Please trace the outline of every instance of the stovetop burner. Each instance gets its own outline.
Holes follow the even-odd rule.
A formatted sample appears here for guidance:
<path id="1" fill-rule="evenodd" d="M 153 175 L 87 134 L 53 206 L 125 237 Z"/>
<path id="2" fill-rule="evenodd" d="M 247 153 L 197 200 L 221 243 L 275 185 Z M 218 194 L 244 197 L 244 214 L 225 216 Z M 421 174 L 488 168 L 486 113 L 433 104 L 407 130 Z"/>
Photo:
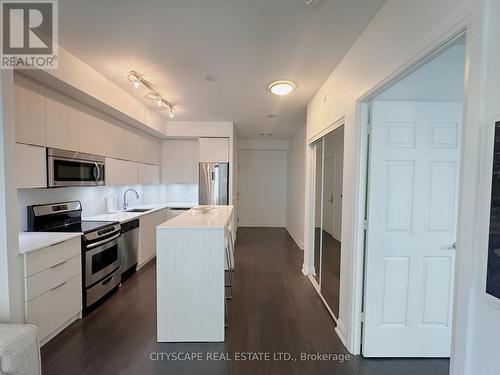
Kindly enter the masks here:
<path id="1" fill-rule="evenodd" d="M 119 223 L 115 221 L 90 221 L 82 220 L 81 214 L 82 210 L 81 202 L 76 201 L 28 206 L 28 231 L 67 232 L 80 232 L 86 234 L 93 232 L 97 232 L 97 237 L 105 235 L 110 232 L 116 231 L 117 228 L 112 228 Z M 111 227 L 109 230 L 105 227 Z"/>

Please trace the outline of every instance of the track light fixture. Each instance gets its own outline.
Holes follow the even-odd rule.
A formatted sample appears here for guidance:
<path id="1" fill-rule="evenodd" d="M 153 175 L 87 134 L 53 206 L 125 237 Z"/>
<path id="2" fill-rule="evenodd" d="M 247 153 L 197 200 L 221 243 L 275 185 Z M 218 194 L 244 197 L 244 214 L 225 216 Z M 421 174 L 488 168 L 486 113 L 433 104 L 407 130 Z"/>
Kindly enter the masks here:
<path id="1" fill-rule="evenodd" d="M 130 71 L 127 77 L 128 80 L 133 84 L 134 88 L 138 88 L 142 85 L 146 87 L 150 91 L 144 96 L 150 100 L 154 100 L 159 108 L 166 106 L 168 109 L 170 118 L 174 118 L 174 113 L 175 109 L 174 105 L 167 101 L 163 95 L 148 81 L 144 79 L 142 75 L 135 71 Z"/>

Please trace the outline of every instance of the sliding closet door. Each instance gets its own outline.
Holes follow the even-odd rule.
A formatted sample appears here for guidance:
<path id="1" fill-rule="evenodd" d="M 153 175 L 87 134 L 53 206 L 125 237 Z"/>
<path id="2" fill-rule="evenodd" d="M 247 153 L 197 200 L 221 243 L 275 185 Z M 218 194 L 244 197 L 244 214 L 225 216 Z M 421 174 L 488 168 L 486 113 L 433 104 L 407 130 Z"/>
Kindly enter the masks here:
<path id="1" fill-rule="evenodd" d="M 323 297 L 333 313 L 337 318 L 339 313 L 340 269 L 342 209 L 343 156 L 344 132 L 344 127 L 341 126 L 324 137 L 323 144 L 323 151 L 322 206 L 321 243 L 321 284 L 320 289 Z"/>
<path id="2" fill-rule="evenodd" d="M 314 263 L 315 273 L 314 277 L 320 286 L 321 264 L 322 220 L 323 176 L 323 139 L 322 139 L 314 144 L 315 158 L 315 179 L 314 183 L 315 189 L 315 208 L 314 231 Z"/>

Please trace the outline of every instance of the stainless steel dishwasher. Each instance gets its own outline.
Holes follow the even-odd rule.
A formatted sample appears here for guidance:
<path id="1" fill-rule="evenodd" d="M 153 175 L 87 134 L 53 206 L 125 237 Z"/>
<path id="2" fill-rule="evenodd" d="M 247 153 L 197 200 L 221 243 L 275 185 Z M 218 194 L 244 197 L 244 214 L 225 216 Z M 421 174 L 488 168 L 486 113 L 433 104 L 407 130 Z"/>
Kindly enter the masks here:
<path id="1" fill-rule="evenodd" d="M 120 254 L 122 275 L 121 276 L 122 282 L 135 272 L 137 264 L 139 243 L 139 218 L 131 221 L 121 224 L 121 236 L 119 240 L 119 250 Z"/>

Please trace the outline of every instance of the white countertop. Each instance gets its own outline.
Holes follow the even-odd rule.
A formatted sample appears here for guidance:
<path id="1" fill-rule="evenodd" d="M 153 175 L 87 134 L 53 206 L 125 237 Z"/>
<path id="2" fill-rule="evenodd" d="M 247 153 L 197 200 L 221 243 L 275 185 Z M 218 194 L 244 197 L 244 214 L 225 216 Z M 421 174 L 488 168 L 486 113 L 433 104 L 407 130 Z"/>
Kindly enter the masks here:
<path id="1" fill-rule="evenodd" d="M 63 242 L 82 235 L 82 233 L 48 232 L 19 232 L 19 252 L 22 254 L 30 252 Z M 123 223 L 134 219 L 146 214 L 152 213 L 161 209 L 168 208 L 191 208 L 198 205 L 195 203 L 176 203 L 166 202 L 168 203 L 143 205 L 128 208 L 131 209 L 137 208 L 142 209 L 151 209 L 150 211 L 144 212 L 119 212 L 111 214 L 105 214 L 95 215 L 83 218 L 83 220 L 108 221 L 116 221 Z"/>
<path id="2" fill-rule="evenodd" d="M 80 237 L 83 233 L 73 233 L 51 232 L 19 232 L 19 250 L 21 254 L 23 254 L 44 248 L 59 243 L 64 242 L 73 238 Z"/>
<path id="3" fill-rule="evenodd" d="M 159 230 L 193 229 L 223 229 L 228 223 L 231 218 L 233 211 L 233 205 L 228 206 L 215 206 L 215 208 L 207 212 L 203 212 L 199 210 L 193 209 L 185 212 L 180 215 L 173 218 L 156 227 Z"/>
<path id="4" fill-rule="evenodd" d="M 115 221 L 123 223 L 136 219 L 143 215 L 152 213 L 159 210 L 166 208 L 192 208 L 198 205 L 195 203 L 163 203 L 159 204 L 152 204 L 129 207 L 129 210 L 134 209 L 150 209 L 149 211 L 143 212 L 130 212 L 120 211 L 115 213 L 107 214 L 102 214 L 85 217 L 84 220 L 107 221 Z"/>

